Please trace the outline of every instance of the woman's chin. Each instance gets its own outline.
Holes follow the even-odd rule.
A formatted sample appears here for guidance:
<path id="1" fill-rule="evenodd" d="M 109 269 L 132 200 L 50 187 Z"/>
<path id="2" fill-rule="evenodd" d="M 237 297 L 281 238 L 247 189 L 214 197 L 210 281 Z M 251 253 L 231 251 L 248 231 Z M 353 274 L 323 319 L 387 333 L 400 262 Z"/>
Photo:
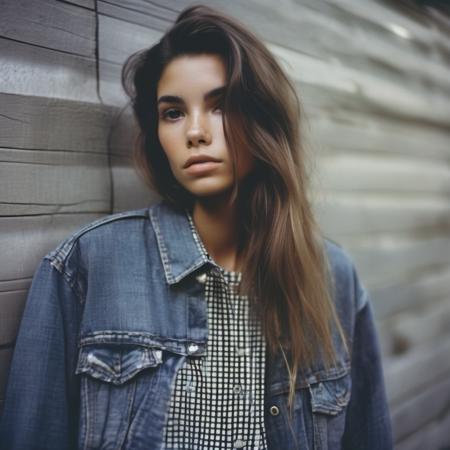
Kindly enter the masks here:
<path id="1" fill-rule="evenodd" d="M 196 197 L 201 198 L 220 198 L 225 197 L 231 193 L 232 189 L 232 185 L 226 185 L 222 183 L 212 182 L 206 182 L 208 181 L 203 179 L 201 183 L 196 183 L 196 186 L 189 186 L 188 191 Z"/>

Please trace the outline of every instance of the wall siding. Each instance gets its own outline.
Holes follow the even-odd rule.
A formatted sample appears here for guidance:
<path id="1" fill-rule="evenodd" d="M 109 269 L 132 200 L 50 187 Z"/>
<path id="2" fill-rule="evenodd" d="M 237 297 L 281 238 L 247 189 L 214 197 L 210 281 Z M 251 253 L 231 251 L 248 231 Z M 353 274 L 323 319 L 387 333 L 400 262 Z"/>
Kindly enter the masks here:
<path id="1" fill-rule="evenodd" d="M 230 13 L 252 28 L 267 44 L 297 86 L 303 110 L 302 132 L 313 175 L 312 201 L 325 234 L 351 252 L 363 280 L 371 293 L 380 335 L 397 450 L 440 449 L 450 446 L 448 431 L 450 419 L 450 112 L 450 20 L 436 10 L 408 8 L 397 2 L 366 0 L 308 0 L 272 2 L 268 0 L 210 0 L 204 2 Z M 2 400 L 16 333 L 33 272 L 41 257 L 72 231 L 104 214 L 146 206 L 157 198 L 136 175 L 130 159 L 135 130 L 131 112 L 120 83 L 120 68 L 129 54 L 156 43 L 181 10 L 193 1 L 98 0 L 60 1 L 3 1 L 0 22 L 1 85 L 0 90 L 0 253 L 4 263 L 0 269 L 0 396 Z"/>

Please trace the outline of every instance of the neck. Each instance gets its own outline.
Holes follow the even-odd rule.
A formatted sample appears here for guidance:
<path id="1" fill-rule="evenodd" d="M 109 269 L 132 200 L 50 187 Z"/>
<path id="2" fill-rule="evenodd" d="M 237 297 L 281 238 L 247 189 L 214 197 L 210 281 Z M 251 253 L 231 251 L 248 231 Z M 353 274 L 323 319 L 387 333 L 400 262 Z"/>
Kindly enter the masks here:
<path id="1" fill-rule="evenodd" d="M 240 271 L 240 264 L 238 250 L 239 235 L 240 231 L 239 224 L 239 218 L 237 212 L 237 208 L 228 201 L 221 201 L 216 198 L 199 198 L 194 205 L 192 217 L 200 237 L 207 251 L 215 262 L 226 270 L 233 271 Z"/>

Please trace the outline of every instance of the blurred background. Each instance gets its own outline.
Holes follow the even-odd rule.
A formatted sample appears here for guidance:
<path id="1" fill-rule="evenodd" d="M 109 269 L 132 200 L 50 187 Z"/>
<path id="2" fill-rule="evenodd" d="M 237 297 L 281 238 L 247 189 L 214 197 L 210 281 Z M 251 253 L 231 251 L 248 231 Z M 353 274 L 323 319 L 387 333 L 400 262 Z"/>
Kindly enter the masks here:
<path id="1" fill-rule="evenodd" d="M 266 42 L 296 84 L 303 110 L 302 134 L 311 158 L 314 188 L 313 202 L 326 235 L 343 246 L 353 256 L 363 281 L 371 294 L 382 346 L 386 379 L 397 450 L 450 448 L 450 7 L 444 1 L 386 0 L 223 0 L 204 1 L 234 15 L 254 30 Z M 3 397 L 11 355 L 30 280 L 41 258 L 79 226 L 112 212 L 145 207 L 157 199 L 135 175 L 130 156 L 136 129 L 120 83 L 121 65 L 130 53 L 154 44 L 190 1 L 98 0 L 0 0 L 0 402 Z"/>

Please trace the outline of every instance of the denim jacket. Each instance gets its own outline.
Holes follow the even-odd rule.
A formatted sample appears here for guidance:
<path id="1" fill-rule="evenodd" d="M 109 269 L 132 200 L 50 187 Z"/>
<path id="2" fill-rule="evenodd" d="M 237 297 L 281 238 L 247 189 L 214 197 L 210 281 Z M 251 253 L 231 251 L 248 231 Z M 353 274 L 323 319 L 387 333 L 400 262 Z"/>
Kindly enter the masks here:
<path id="1" fill-rule="evenodd" d="M 0 443 L 3 450 L 127 449 L 134 450 L 163 449 L 163 434 L 172 388 L 177 371 L 186 359 L 204 356 L 208 338 L 207 314 L 205 296 L 205 271 L 217 270 L 215 262 L 200 249 L 193 238 L 186 213 L 177 211 L 163 201 L 147 208 L 108 215 L 80 229 L 43 258 L 34 276 L 23 315 L 9 375 L 5 405 L 0 423 Z M 335 280 L 334 301 L 345 332 L 350 336 L 350 357 L 345 353 L 336 332 L 334 338 L 338 355 L 336 364 L 327 369 L 318 361 L 310 370 L 301 370 L 297 380 L 292 422 L 289 421 L 287 403 L 289 384 L 288 373 L 280 356 L 266 364 L 264 417 L 268 446 L 275 450 L 387 450 L 392 449 L 391 425 L 385 390 L 378 339 L 369 296 L 359 280 L 351 259 L 340 247 L 326 239 L 326 250 Z"/>

